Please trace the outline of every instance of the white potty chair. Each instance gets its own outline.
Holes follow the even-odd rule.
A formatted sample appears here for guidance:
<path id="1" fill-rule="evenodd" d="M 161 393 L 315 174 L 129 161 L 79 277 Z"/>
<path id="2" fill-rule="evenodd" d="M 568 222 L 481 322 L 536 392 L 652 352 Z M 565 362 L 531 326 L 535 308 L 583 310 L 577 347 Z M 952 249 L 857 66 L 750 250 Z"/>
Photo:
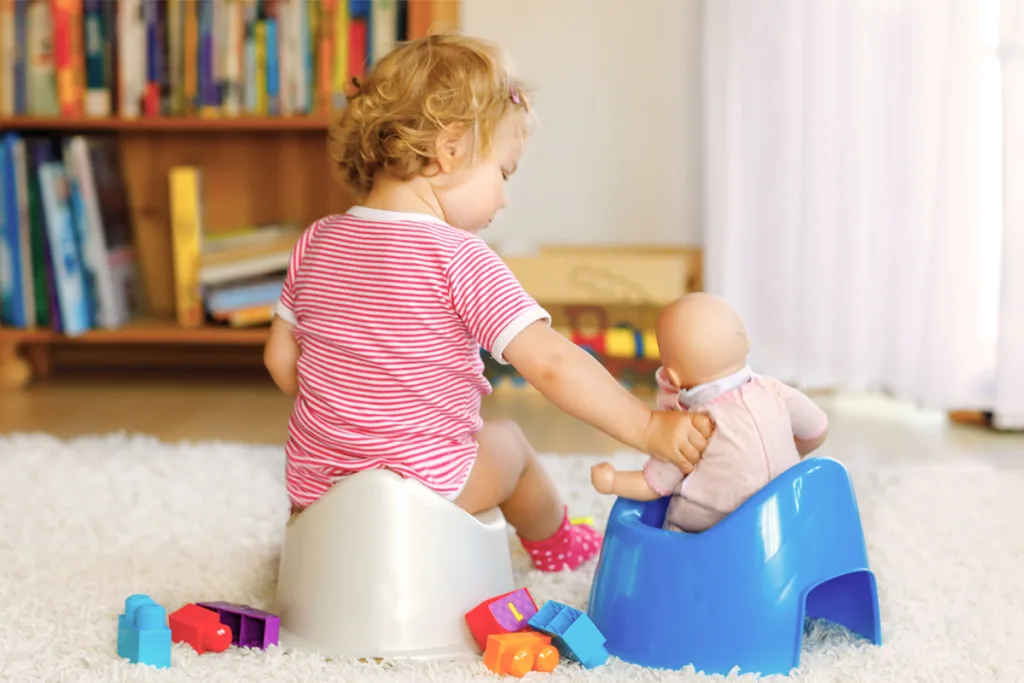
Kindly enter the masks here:
<path id="1" fill-rule="evenodd" d="M 358 473 L 341 481 L 288 525 L 282 550 L 276 596 L 276 612 L 280 619 L 281 645 L 345 658 L 454 658 L 481 653 L 465 622 L 465 614 L 484 600 L 514 590 L 508 535 L 504 517 L 497 508 L 472 516 L 418 482 L 407 480 L 385 469 Z"/>

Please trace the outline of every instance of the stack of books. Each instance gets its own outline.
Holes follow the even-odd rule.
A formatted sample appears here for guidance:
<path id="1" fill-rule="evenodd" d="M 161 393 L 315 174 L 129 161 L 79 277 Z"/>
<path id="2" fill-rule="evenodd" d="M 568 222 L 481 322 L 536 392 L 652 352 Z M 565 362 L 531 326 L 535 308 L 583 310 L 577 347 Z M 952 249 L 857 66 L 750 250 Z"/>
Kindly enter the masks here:
<path id="1" fill-rule="evenodd" d="M 143 294 L 139 274 L 126 186 L 115 138 L 96 136 L 73 136 L 69 137 L 27 136 L 9 132 L 0 139 L 0 325 L 22 329 L 49 328 L 73 337 L 92 329 L 114 329 L 122 326 L 143 308 Z"/>
<path id="2" fill-rule="evenodd" d="M 301 233 L 298 225 L 270 225 L 204 236 L 199 279 L 203 289 L 204 307 L 213 321 L 239 327 L 269 324 L 273 317 L 276 303 L 280 296 L 292 250 Z"/>
<path id="3" fill-rule="evenodd" d="M 211 321 L 237 327 L 270 324 L 281 291 L 293 249 L 305 226 L 293 224 L 247 226 L 231 231 L 206 231 L 203 221 L 203 173 L 199 166 L 176 166 L 171 169 L 169 181 L 176 314 L 179 325 L 192 328 Z"/>

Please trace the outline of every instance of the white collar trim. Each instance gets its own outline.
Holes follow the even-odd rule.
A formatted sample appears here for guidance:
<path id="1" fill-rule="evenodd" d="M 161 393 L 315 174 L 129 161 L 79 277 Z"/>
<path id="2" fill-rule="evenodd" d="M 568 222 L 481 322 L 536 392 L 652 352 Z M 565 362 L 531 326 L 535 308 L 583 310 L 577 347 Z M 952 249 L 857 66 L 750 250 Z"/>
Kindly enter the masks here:
<path id="1" fill-rule="evenodd" d="M 749 366 L 745 366 L 741 370 L 716 380 L 679 391 L 679 401 L 681 405 L 687 406 L 702 405 L 710 403 L 724 394 L 748 382 L 753 378 L 753 374 Z"/>
<path id="2" fill-rule="evenodd" d="M 434 215 L 425 213 L 403 212 L 372 208 L 359 205 L 349 208 L 346 212 L 347 214 L 361 219 L 385 222 L 409 221 L 418 222 L 428 222 L 448 226 L 449 224 Z"/>

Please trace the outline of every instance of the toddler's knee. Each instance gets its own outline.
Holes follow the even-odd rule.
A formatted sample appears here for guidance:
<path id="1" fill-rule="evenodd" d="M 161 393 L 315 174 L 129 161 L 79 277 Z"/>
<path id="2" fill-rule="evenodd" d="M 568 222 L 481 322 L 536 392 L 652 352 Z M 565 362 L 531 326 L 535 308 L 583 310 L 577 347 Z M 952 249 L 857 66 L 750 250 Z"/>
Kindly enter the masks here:
<path id="1" fill-rule="evenodd" d="M 482 445 L 499 453 L 506 466 L 514 468 L 522 473 L 536 462 L 536 457 L 525 435 L 517 423 L 512 420 L 496 420 L 487 422 L 484 429 L 484 434 L 477 436 Z"/>

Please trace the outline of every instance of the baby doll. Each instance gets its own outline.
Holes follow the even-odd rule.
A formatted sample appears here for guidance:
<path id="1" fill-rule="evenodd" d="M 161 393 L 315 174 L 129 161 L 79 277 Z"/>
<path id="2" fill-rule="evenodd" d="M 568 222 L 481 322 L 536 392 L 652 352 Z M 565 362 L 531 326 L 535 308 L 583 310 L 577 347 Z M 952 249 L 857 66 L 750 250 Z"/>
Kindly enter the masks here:
<path id="1" fill-rule="evenodd" d="M 659 407 L 707 414 L 715 428 L 699 462 L 687 477 L 674 465 L 650 459 L 641 471 L 618 471 L 607 462 L 592 467 L 592 484 L 598 492 L 643 501 L 672 495 L 663 528 L 696 533 L 713 526 L 779 474 L 819 447 L 825 441 L 828 423 L 826 414 L 801 392 L 773 378 L 753 374 L 746 361 L 751 345 L 741 316 L 722 299 L 703 292 L 683 296 L 663 310 L 656 331 L 662 366 L 656 373 Z"/>

